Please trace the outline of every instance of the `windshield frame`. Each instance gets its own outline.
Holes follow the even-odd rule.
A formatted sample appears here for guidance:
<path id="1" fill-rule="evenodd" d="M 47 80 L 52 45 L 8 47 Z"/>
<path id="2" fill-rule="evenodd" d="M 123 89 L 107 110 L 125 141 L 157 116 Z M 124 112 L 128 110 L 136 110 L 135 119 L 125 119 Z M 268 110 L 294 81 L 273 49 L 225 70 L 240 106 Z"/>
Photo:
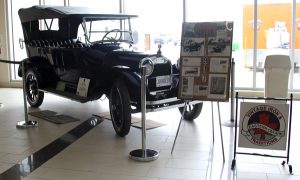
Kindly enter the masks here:
<path id="1" fill-rule="evenodd" d="M 86 41 L 86 44 L 91 44 L 89 45 L 95 44 L 112 43 L 116 44 L 120 43 L 124 43 L 133 44 L 134 42 L 131 26 L 131 19 L 130 17 L 115 19 L 117 18 L 111 18 L 101 19 L 98 17 L 84 17 L 82 18 L 82 22 L 81 24 L 84 32 L 84 36 Z M 121 33 L 120 38 L 116 40 L 118 41 L 106 40 L 100 39 L 96 41 L 91 41 L 91 34 L 94 33 L 101 33 L 105 34 L 114 28 L 111 28 L 110 30 L 102 31 L 104 30 L 98 31 L 92 31 L 92 22 L 97 21 L 111 21 L 109 20 L 119 21 L 120 24 L 118 33 Z M 130 35 L 128 39 L 125 39 L 125 34 L 126 34 Z M 87 22 L 91 22 L 89 27 L 87 27 Z M 125 30 L 125 29 L 128 25 L 128 30 Z"/>

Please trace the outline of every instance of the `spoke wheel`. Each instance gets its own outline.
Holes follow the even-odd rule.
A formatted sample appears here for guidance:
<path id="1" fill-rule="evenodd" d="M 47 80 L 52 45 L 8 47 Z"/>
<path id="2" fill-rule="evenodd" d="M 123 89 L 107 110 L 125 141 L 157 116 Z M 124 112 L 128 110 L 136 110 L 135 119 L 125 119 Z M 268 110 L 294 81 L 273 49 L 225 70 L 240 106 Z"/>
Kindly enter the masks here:
<path id="1" fill-rule="evenodd" d="M 109 104 L 110 108 L 110 112 L 113 125 L 115 131 L 119 136 L 123 137 L 129 133 L 131 124 L 131 112 L 130 99 L 128 91 L 125 85 L 122 81 L 118 80 L 114 83 L 114 84 L 111 89 L 110 96 Z"/>
<path id="2" fill-rule="evenodd" d="M 38 107 L 42 104 L 44 97 L 44 92 L 38 90 L 40 81 L 40 76 L 35 70 L 31 69 L 30 69 L 26 72 L 25 81 L 25 90 L 27 98 L 28 103 L 33 107 Z"/>
<path id="3" fill-rule="evenodd" d="M 203 103 L 197 103 L 199 104 L 189 105 L 186 107 L 186 111 L 184 113 L 184 119 L 190 121 L 192 121 L 197 118 L 200 114 L 202 110 Z M 180 107 L 178 108 L 181 114 L 183 113 L 184 107 Z"/>

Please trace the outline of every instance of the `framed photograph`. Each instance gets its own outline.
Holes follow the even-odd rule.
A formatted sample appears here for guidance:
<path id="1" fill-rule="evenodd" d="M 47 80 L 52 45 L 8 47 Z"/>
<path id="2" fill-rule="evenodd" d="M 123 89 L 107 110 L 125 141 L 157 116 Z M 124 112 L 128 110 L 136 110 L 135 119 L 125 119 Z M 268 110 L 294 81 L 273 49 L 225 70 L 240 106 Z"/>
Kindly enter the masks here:
<path id="1" fill-rule="evenodd" d="M 208 40 L 208 56 L 230 56 L 231 52 L 231 37 L 223 37 L 225 38 L 217 37 L 209 37 Z"/>
<path id="2" fill-rule="evenodd" d="M 200 67 L 197 67 L 189 66 L 187 67 L 182 67 L 182 75 L 184 76 L 188 76 L 199 77 L 200 75 Z"/>
<path id="3" fill-rule="evenodd" d="M 219 57 L 221 58 L 212 57 L 211 59 L 210 57 L 210 72 L 213 73 L 226 73 L 228 72 L 229 64 L 230 60 L 227 58 L 223 58 Z"/>
<path id="4" fill-rule="evenodd" d="M 183 81 L 181 92 L 186 96 L 192 97 L 191 96 L 193 95 L 194 87 L 194 78 L 192 77 L 183 77 L 182 81 Z"/>
<path id="5" fill-rule="evenodd" d="M 201 57 L 182 57 L 181 61 L 182 61 L 181 65 L 184 66 L 195 66 L 199 67 L 198 66 L 200 67 L 201 65 L 201 61 L 202 61 Z"/>
<path id="6" fill-rule="evenodd" d="M 205 38 L 184 38 L 182 39 L 181 54 L 183 56 L 204 56 L 205 44 Z"/>
<path id="7" fill-rule="evenodd" d="M 227 90 L 227 75 L 225 74 L 210 74 L 209 77 L 209 92 L 208 96 L 213 99 L 224 99 L 226 98 Z"/>

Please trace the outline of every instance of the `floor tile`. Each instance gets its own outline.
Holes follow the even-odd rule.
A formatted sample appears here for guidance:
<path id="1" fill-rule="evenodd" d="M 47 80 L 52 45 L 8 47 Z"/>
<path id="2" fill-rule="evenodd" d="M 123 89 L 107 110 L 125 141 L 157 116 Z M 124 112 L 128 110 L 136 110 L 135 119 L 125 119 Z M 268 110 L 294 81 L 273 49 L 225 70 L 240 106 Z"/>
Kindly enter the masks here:
<path id="1" fill-rule="evenodd" d="M 291 130 L 290 163 L 293 168 L 294 175 L 290 175 L 288 167 L 280 164 L 285 159 L 236 154 L 236 167 L 233 171 L 231 167 L 234 151 L 234 128 L 222 126 L 225 160 L 223 164 L 221 141 L 216 103 L 214 103 L 214 129 L 212 124 L 211 102 L 204 102 L 202 113 L 194 122 L 183 121 L 176 141 L 173 153 L 171 153 L 181 115 L 177 108 L 159 112 L 147 113 L 147 118 L 166 124 L 165 126 L 148 130 L 146 140 L 147 148 L 157 150 L 160 158 L 151 162 L 140 162 L 129 159 L 129 153 L 133 150 L 142 148 L 141 129 L 131 127 L 129 134 L 123 138 L 116 136 L 111 120 L 105 120 L 99 125 L 87 133 L 27 176 L 24 180 L 93 180 L 97 179 L 126 180 L 171 180 L 182 179 L 191 180 L 195 179 L 226 180 L 293 180 L 300 179 L 300 152 L 298 148 L 300 144 L 297 133 L 300 129 L 300 121 L 294 121 L 300 115 L 300 111 L 293 111 L 293 125 Z M 39 150 L 86 120 L 94 114 L 108 111 L 108 101 L 95 101 L 82 104 L 49 94 L 45 94 L 45 100 L 39 109 L 27 107 L 29 111 L 50 110 L 63 114 L 72 116 L 81 119 L 77 122 L 58 125 L 30 116 L 30 118 L 39 122 L 38 128 L 20 129 L 16 128 L 16 123 L 24 118 L 22 95 L 22 91 L 18 89 L 0 88 L 0 101 L 6 105 L 0 109 L 0 174 L 35 152 Z M 221 122 L 228 121 L 230 103 L 220 103 Z M 264 154 L 270 151 L 239 148 L 236 150 L 249 153 L 256 152 Z M 300 102 L 295 100 L 294 105 L 295 110 L 300 107 Z M 213 136 L 212 129 L 215 133 L 215 141 L 212 147 Z M 276 151 L 271 151 L 274 156 L 281 153 Z"/>

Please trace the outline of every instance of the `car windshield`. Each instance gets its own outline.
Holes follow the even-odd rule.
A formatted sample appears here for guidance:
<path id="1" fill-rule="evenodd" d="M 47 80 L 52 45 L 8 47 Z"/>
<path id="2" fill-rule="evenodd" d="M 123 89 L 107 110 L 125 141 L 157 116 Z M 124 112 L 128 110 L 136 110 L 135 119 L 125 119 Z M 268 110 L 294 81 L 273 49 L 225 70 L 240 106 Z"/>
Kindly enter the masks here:
<path id="1" fill-rule="evenodd" d="M 85 21 L 85 18 L 78 30 L 78 39 L 85 40 L 87 44 L 88 43 L 94 44 L 97 43 L 120 43 L 124 42 L 132 44 L 133 42 L 132 34 L 131 30 L 130 21 L 129 19 L 123 20 L 118 19 L 110 20 L 101 20 L 89 18 L 89 21 Z"/>

